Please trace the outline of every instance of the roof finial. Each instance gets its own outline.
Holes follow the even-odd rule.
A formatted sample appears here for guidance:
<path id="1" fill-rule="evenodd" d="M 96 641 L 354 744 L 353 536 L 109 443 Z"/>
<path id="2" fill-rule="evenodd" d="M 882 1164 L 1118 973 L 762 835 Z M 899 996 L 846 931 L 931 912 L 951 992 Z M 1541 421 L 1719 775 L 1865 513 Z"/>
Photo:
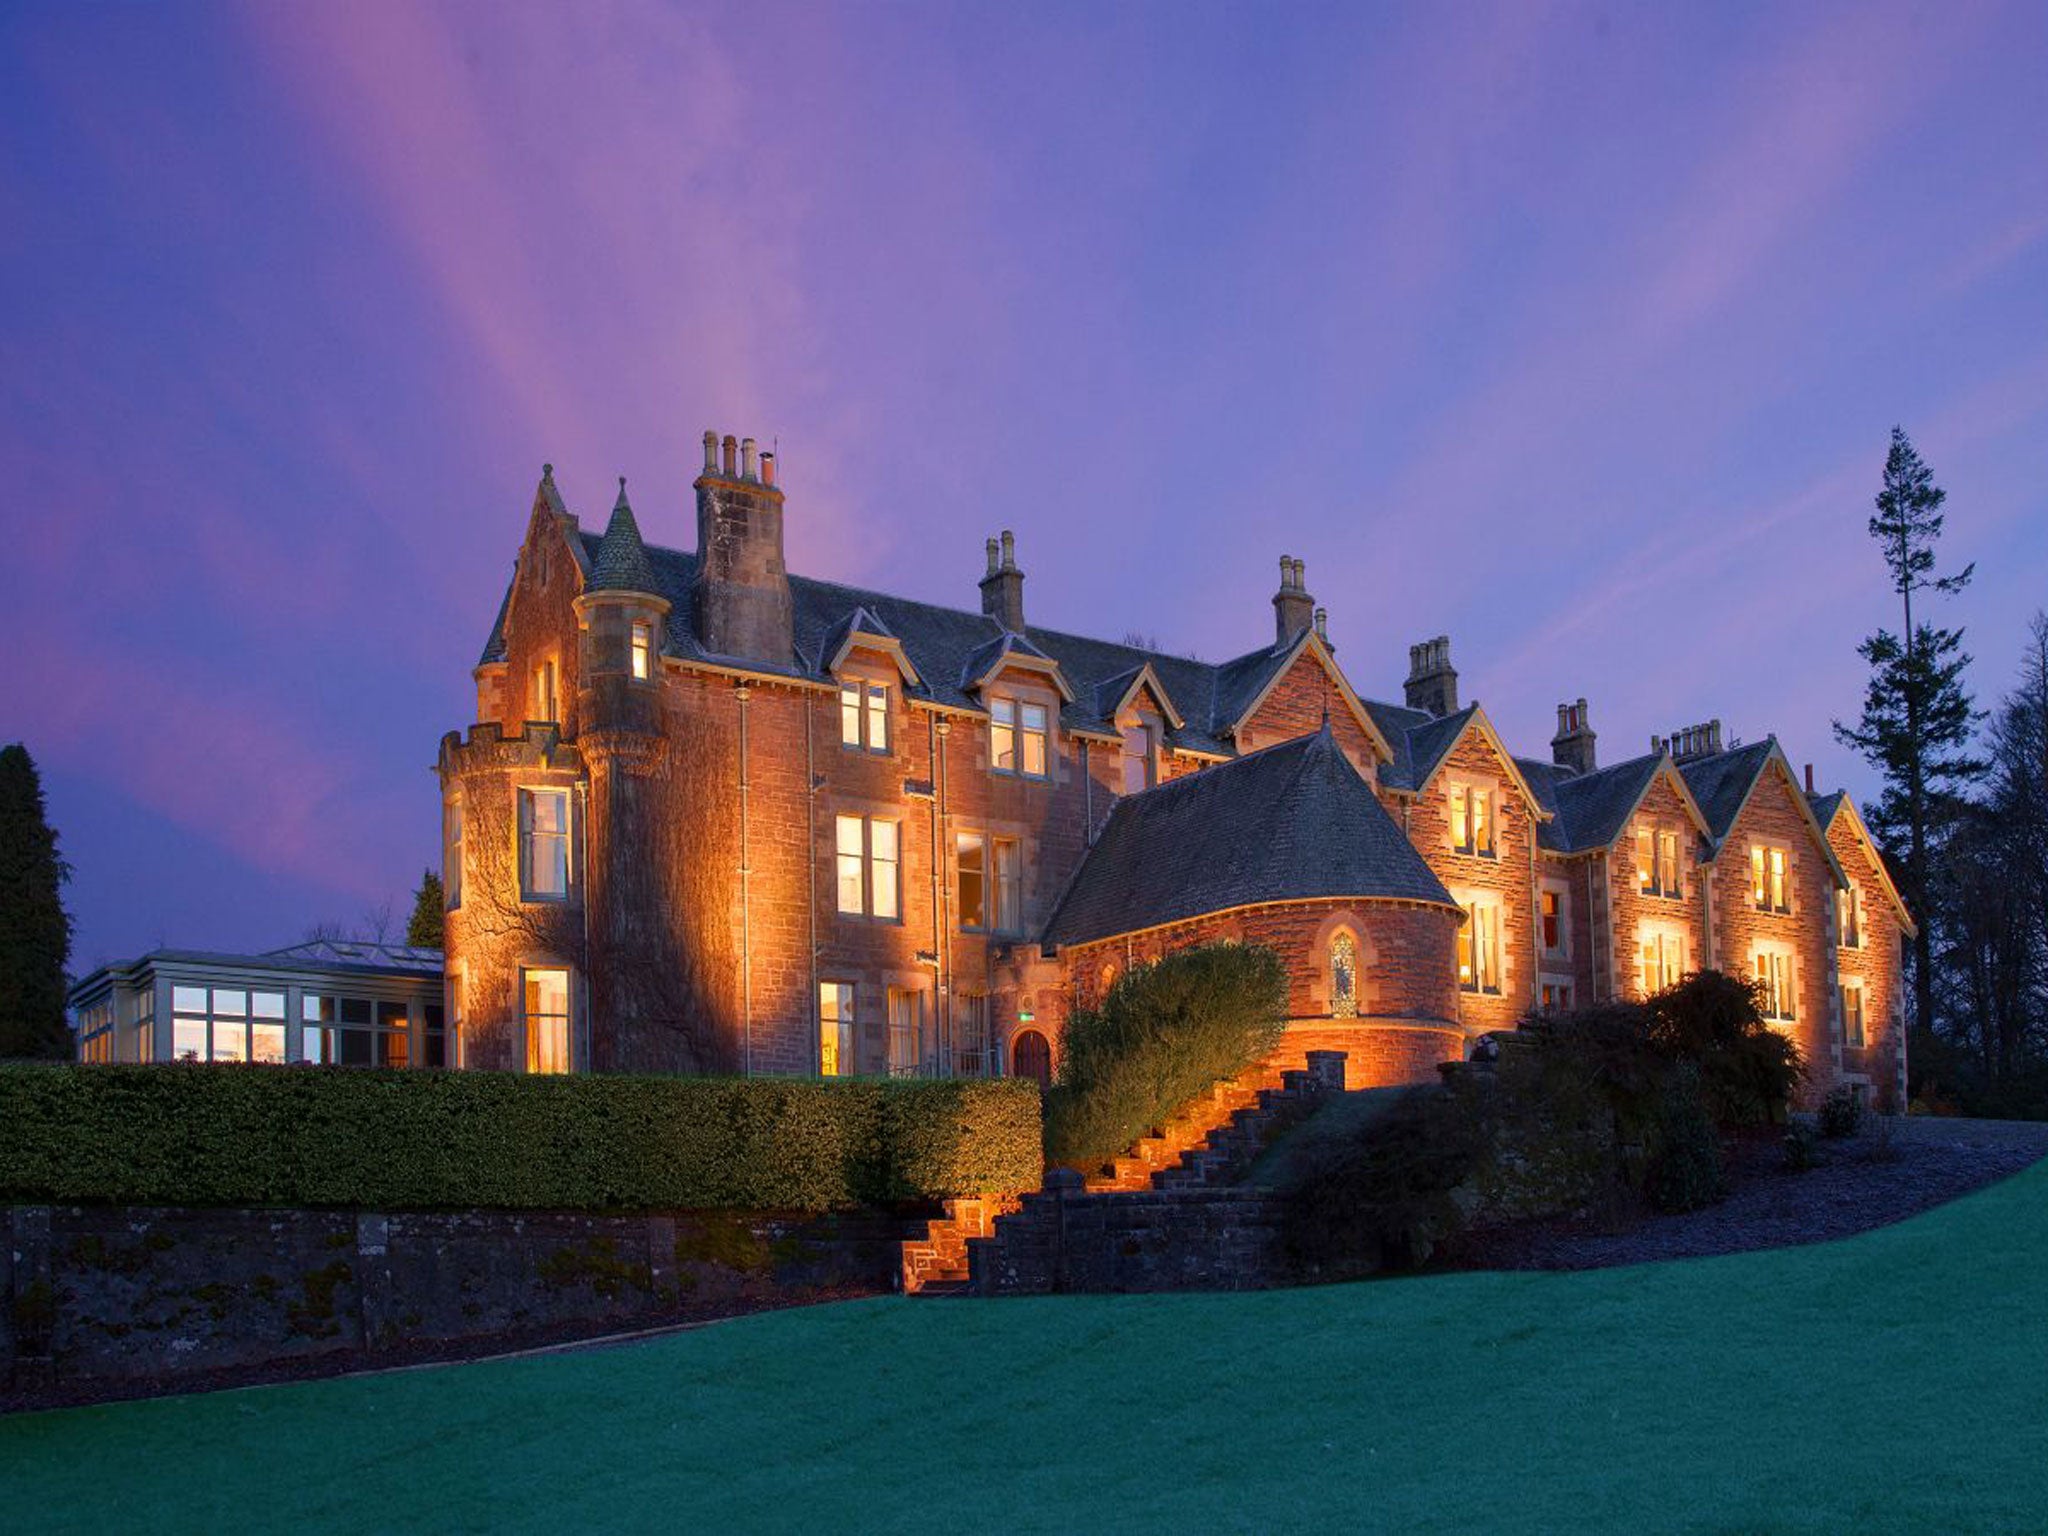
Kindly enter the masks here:
<path id="1" fill-rule="evenodd" d="M 543 476 L 544 480 L 552 481 L 553 475 L 553 466 L 551 462 L 544 462 L 543 469 Z"/>

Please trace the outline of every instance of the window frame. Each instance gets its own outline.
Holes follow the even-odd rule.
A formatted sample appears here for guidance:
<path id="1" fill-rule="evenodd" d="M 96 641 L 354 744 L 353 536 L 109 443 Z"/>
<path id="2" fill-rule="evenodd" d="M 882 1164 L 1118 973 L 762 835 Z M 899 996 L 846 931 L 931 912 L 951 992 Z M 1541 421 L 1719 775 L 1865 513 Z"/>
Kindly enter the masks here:
<path id="1" fill-rule="evenodd" d="M 463 851 L 465 831 L 465 809 L 463 794 L 459 791 L 449 796 L 444 813 L 443 882 L 444 912 L 459 910 L 462 904 L 464 880 Z"/>
<path id="2" fill-rule="evenodd" d="M 1051 778 L 1052 748 L 1052 713 L 1046 704 L 1011 695 L 998 695 L 989 700 L 990 733 L 989 760 L 991 773 L 1028 780 L 1045 781 Z M 1037 767 L 1030 766 L 1033 744 L 1037 750 Z M 1006 738 L 1008 744 L 1006 753 L 1003 743 Z M 1008 767 L 1002 760 L 1008 756 Z"/>
<path id="3" fill-rule="evenodd" d="M 554 905 L 569 901 L 575 887 L 574 850 L 574 797 L 569 786 L 545 785 L 521 785 L 515 787 L 515 853 L 521 903 Z M 539 839 L 544 837 L 560 843 L 561 890 L 539 889 L 534 879 L 538 866 Z M 561 826 L 543 831 L 538 827 L 535 813 L 542 797 L 559 801 L 561 808 Z"/>
<path id="4" fill-rule="evenodd" d="M 898 818 L 855 812 L 839 812 L 834 817 L 835 910 L 840 917 L 860 917 L 882 922 L 902 922 L 902 823 Z M 846 906 L 847 885 L 857 869 L 861 904 L 857 907 Z M 885 857 L 878 852 L 877 828 L 888 828 L 889 853 Z M 858 826 L 858 850 L 848 848 L 848 830 Z M 889 911 L 880 911 L 876 893 L 887 891 Z M 885 880 L 879 872 L 885 865 L 888 873 Z"/>
<path id="5" fill-rule="evenodd" d="M 1845 1049 L 1867 1050 L 1869 1037 L 1866 987 L 1860 979 L 1845 979 L 1840 984 L 1840 999 L 1842 1044 Z M 1850 1028 L 1851 1009 L 1850 1002 L 1853 995 L 1855 1004 L 1854 1011 L 1855 1027 L 1853 1039 Z"/>
<path id="6" fill-rule="evenodd" d="M 520 1014 L 524 1047 L 525 1071 L 531 1075 L 566 1075 L 575 1072 L 575 998 L 574 973 L 569 967 L 556 965 L 523 966 L 519 967 L 520 985 Z M 562 989 L 562 1008 L 560 1013 L 535 1013 L 532 1007 L 534 978 L 559 975 Z M 543 1041 L 536 1036 L 535 1018 L 559 1022 L 559 1040 Z M 558 1050 L 545 1049 L 550 1045 L 558 1046 Z M 559 1065 L 547 1064 L 558 1059 Z"/>
<path id="7" fill-rule="evenodd" d="M 885 992 L 885 1019 L 888 1045 L 887 1070 L 891 1077 L 915 1077 L 929 1075 L 926 1048 L 929 1035 L 928 1025 L 927 990 L 920 986 L 889 986 Z M 911 1015 L 906 1021 L 898 1017 L 906 1011 Z M 907 1052 L 899 1050 L 907 1040 Z"/>
<path id="8" fill-rule="evenodd" d="M 1644 925 L 1638 929 L 1635 945 L 1638 987 L 1645 998 L 1679 983 L 1687 973 L 1688 947 L 1687 936 L 1678 930 L 1659 925 Z M 1654 951 L 1654 958 L 1645 955 L 1645 951 Z"/>
<path id="9" fill-rule="evenodd" d="M 855 982 L 823 978 L 818 982 L 817 1003 L 818 1040 L 817 1055 L 818 1076 L 841 1077 L 857 1075 L 857 986 Z M 828 1022 L 832 1028 L 828 1047 L 827 1031 Z M 830 1019 L 827 1007 L 828 994 L 831 1002 Z"/>
<path id="10" fill-rule="evenodd" d="M 1865 911 L 1860 888 L 1852 881 L 1846 889 L 1837 893 L 1837 944 L 1839 948 L 1860 952 L 1865 946 Z"/>
<path id="11" fill-rule="evenodd" d="M 1774 915 L 1789 915 L 1792 910 L 1792 863 L 1789 849 L 1767 843 L 1752 843 L 1750 850 L 1752 897 L 1753 910 Z"/>
<path id="12" fill-rule="evenodd" d="M 1539 880 L 1537 903 L 1537 937 L 1539 953 L 1548 960 L 1569 960 L 1572 954 L 1571 933 L 1571 894 L 1568 886 L 1560 882 Z M 1557 942 L 1554 946 L 1546 941 L 1546 929 L 1554 926 Z M 1555 901 L 1555 912 L 1545 912 L 1545 900 Z"/>
<path id="13" fill-rule="evenodd" d="M 841 750 L 862 752 L 885 757 L 893 752 L 891 688 L 887 682 L 860 676 L 849 676 L 840 680 Z"/>
<path id="14" fill-rule="evenodd" d="M 989 932 L 1000 935 L 1013 935 L 1023 932 L 1023 847 L 1021 838 L 1007 836 L 993 836 L 988 839 L 989 859 Z"/>
<path id="15" fill-rule="evenodd" d="M 1457 782 L 1450 785 L 1448 817 L 1452 851 L 1463 856 L 1493 860 L 1499 857 L 1498 806 L 1496 789 L 1467 782 Z"/>
<path id="16" fill-rule="evenodd" d="M 528 718 L 538 723 L 560 724 L 559 674 L 556 660 L 552 655 L 535 661 L 529 677 Z"/>
<path id="17" fill-rule="evenodd" d="M 628 671 L 633 680 L 639 682 L 654 682 L 654 655 L 653 624 L 650 620 L 635 619 L 630 621 L 628 639 Z"/>
<path id="18" fill-rule="evenodd" d="M 1468 919 L 1460 925 L 1456 947 L 1459 991 L 1476 996 L 1504 996 L 1502 906 L 1498 899 L 1490 896 L 1468 898 L 1460 903 Z"/>
<path id="19" fill-rule="evenodd" d="M 1759 1001 L 1759 1011 L 1766 1021 L 1776 1024 L 1795 1024 L 1798 1020 L 1798 992 L 1799 978 L 1796 957 L 1788 945 L 1757 945 L 1752 952 L 1752 978 L 1764 983 L 1764 994 Z"/>
<path id="20" fill-rule="evenodd" d="M 1361 948 L 1356 935 L 1347 928 L 1340 928 L 1331 934 L 1326 947 L 1325 956 L 1329 980 L 1329 1004 L 1331 1018 L 1357 1018 L 1360 1013 L 1360 964 Z M 1340 976 L 1347 984 L 1340 986 Z"/>
<path id="21" fill-rule="evenodd" d="M 957 928 L 965 932 L 985 932 L 989 930 L 992 913 L 989 860 L 989 838 L 981 831 L 956 831 L 954 846 L 954 899 Z M 970 919 L 966 889 L 970 876 L 975 885 L 974 916 Z M 974 861 L 971 868 L 967 857 L 971 846 Z"/>

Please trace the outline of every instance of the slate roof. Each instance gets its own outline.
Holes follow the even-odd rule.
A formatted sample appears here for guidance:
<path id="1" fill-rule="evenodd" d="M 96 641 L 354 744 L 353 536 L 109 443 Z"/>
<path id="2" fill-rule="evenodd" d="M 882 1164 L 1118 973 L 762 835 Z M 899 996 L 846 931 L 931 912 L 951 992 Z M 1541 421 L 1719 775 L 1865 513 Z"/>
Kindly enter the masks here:
<path id="1" fill-rule="evenodd" d="M 1838 790 L 1825 793 L 1810 793 L 1807 797 L 1816 820 L 1825 832 L 1828 828 L 1846 796 L 1844 791 Z"/>
<path id="2" fill-rule="evenodd" d="M 767 661 L 716 656 L 701 647 L 692 623 L 692 589 L 698 562 L 696 553 L 643 544 L 654 593 L 670 601 L 662 654 L 682 660 L 741 666 L 750 671 L 822 681 L 838 636 L 843 639 L 851 615 L 861 609 L 900 642 L 920 681 L 907 689 L 913 698 L 979 713 L 983 704 L 966 687 L 1005 646 L 1005 630 L 985 615 L 797 575 L 790 575 L 795 648 L 787 659 Z M 1225 731 L 1304 646 L 1306 637 L 1287 647 L 1267 646 L 1218 664 L 1031 626 L 1007 642 L 1013 650 L 1055 661 L 1076 698 L 1061 709 L 1061 726 L 1068 731 L 1112 732 L 1101 685 L 1148 664 L 1184 723 L 1167 731 L 1167 746 L 1224 758 L 1234 752 Z M 594 566 L 602 555 L 605 536 L 574 529 L 572 541 L 585 561 Z M 502 604 L 481 662 L 503 661 L 506 608 Z"/>
<path id="3" fill-rule="evenodd" d="M 1564 827 L 1561 851 L 1578 851 L 1609 846 L 1619 837 L 1630 814 L 1666 758 L 1660 753 L 1641 756 L 1582 775 L 1566 775 L 1554 784 L 1559 821 Z"/>
<path id="4" fill-rule="evenodd" d="M 1721 753 L 1689 761 L 1680 766 L 1681 773 L 1705 817 L 1714 839 L 1718 842 L 1726 837 L 1752 786 L 1775 750 L 1775 738 L 1767 736 L 1762 740 Z"/>
<path id="5" fill-rule="evenodd" d="M 660 595 L 654 571 L 626 494 L 625 481 L 621 476 L 619 494 L 605 532 L 591 551 L 590 591 L 619 591 Z"/>
<path id="6" fill-rule="evenodd" d="M 1386 811 L 1327 729 L 1246 755 L 1120 800 L 1061 900 L 1043 936 L 1048 944 L 1077 944 L 1256 903 L 1315 898 L 1401 899 L 1455 907 L 1452 897 Z"/>

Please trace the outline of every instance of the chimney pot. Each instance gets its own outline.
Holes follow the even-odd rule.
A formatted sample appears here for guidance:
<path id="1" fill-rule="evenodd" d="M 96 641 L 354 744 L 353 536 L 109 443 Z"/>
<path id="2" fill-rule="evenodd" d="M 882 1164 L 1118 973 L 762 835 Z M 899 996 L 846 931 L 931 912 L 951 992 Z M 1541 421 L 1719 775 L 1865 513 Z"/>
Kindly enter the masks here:
<path id="1" fill-rule="evenodd" d="M 986 575 L 992 576 L 998 573 L 1000 566 L 999 542 L 993 535 L 986 539 Z"/>
<path id="2" fill-rule="evenodd" d="M 1814 766 L 1809 762 L 1804 765 L 1804 780 L 1806 793 L 1810 795 L 1815 792 Z"/>
<path id="3" fill-rule="evenodd" d="M 722 472 L 725 478 L 736 478 L 737 439 L 732 434 L 726 434 L 722 440 Z"/>
<path id="4" fill-rule="evenodd" d="M 746 480 L 753 481 L 758 479 L 756 460 L 756 441 L 748 436 L 741 441 L 741 477 Z"/>
<path id="5" fill-rule="evenodd" d="M 707 430 L 703 435 L 704 457 L 703 472 L 708 475 L 718 473 L 718 434 L 712 430 Z"/>
<path id="6" fill-rule="evenodd" d="M 1002 570 L 1016 570 L 1015 557 L 1014 536 L 1012 531 L 1005 529 L 1001 535 Z"/>
<path id="7" fill-rule="evenodd" d="M 776 456 L 772 450 L 763 452 L 760 459 L 762 482 L 766 485 L 773 486 L 775 482 Z"/>

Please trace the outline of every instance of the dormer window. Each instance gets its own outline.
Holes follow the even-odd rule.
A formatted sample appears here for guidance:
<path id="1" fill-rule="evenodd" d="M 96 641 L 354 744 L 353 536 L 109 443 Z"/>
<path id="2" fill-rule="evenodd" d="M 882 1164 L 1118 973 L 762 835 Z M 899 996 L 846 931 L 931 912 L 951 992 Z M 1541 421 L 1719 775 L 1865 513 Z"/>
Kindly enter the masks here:
<path id="1" fill-rule="evenodd" d="M 631 626 L 630 645 L 630 669 L 632 678 L 642 681 L 650 680 L 653 674 L 653 631 L 651 623 L 644 621 L 634 621 Z"/>
<path id="2" fill-rule="evenodd" d="M 1679 900 L 1683 895 L 1679 866 L 1679 840 L 1676 832 L 1639 826 L 1635 834 L 1637 868 L 1640 894 Z"/>
<path id="3" fill-rule="evenodd" d="M 840 695 L 842 746 L 880 754 L 889 752 L 889 688 L 885 684 L 856 680 L 842 683 Z"/>
<path id="4" fill-rule="evenodd" d="M 1156 764 L 1153 727 L 1143 722 L 1124 728 L 1122 732 L 1123 793 L 1134 794 L 1151 787 L 1156 783 Z"/>
<path id="5" fill-rule="evenodd" d="M 1048 714 L 1044 705 L 999 698 L 990 702 L 991 766 L 994 772 L 1040 778 L 1047 777 L 1049 758 Z"/>
<path id="6" fill-rule="evenodd" d="M 1450 817 L 1451 839 L 1454 851 L 1473 856 L 1491 858 L 1496 856 L 1493 793 L 1489 790 L 1468 786 L 1453 786 L 1450 791 Z"/>

